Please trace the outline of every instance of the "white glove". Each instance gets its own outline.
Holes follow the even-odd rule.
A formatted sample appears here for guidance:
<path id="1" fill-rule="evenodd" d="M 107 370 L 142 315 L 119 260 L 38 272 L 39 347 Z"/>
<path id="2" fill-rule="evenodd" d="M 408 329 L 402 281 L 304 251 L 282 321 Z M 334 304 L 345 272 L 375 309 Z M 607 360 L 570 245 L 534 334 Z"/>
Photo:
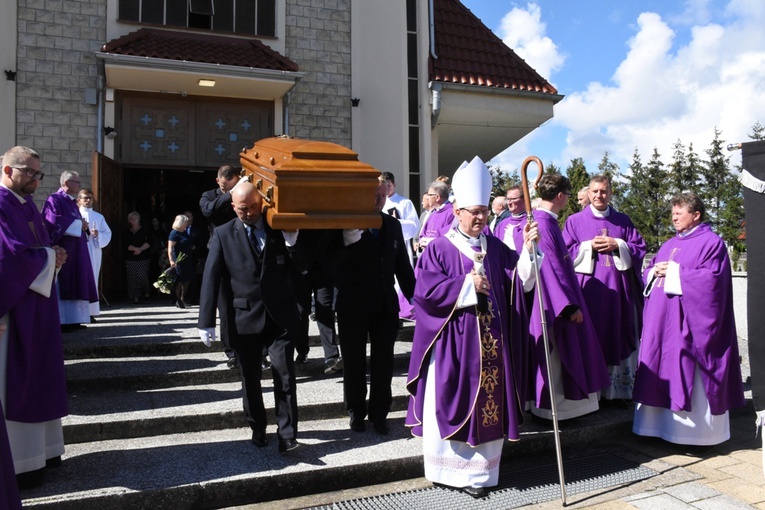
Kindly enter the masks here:
<path id="1" fill-rule="evenodd" d="M 343 237 L 344 247 L 358 242 L 361 238 L 363 231 L 359 229 L 343 229 Z"/>
<path id="2" fill-rule="evenodd" d="M 202 341 L 207 347 L 211 346 L 212 342 L 216 340 L 215 333 L 215 328 L 198 328 L 199 334 Z"/>

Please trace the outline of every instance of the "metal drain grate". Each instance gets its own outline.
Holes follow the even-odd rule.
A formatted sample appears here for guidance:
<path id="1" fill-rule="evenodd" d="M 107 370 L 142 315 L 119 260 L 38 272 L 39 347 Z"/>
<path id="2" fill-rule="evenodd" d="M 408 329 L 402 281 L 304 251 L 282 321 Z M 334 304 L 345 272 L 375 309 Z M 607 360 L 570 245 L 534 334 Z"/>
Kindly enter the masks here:
<path id="1" fill-rule="evenodd" d="M 459 491 L 437 487 L 338 502 L 328 506 L 315 507 L 311 510 L 444 510 L 454 508 L 477 510 L 509 509 L 559 499 L 560 495 L 556 464 L 512 471 L 514 466 L 502 465 L 498 487 L 490 491 L 486 497 L 477 500 Z M 659 473 L 612 454 L 604 453 L 586 457 L 566 460 L 564 464 L 566 479 L 566 491 L 568 496 L 631 483 L 653 477 Z"/>

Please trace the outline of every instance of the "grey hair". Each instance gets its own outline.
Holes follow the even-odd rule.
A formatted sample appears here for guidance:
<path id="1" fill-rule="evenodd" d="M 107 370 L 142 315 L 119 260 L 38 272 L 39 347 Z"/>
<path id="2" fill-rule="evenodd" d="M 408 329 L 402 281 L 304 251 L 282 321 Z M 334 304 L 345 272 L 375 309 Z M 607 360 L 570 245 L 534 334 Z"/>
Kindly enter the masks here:
<path id="1" fill-rule="evenodd" d="M 60 180 L 60 185 L 62 186 L 73 177 L 80 177 L 78 173 L 78 172 L 70 170 L 66 170 L 61 173 Z"/>

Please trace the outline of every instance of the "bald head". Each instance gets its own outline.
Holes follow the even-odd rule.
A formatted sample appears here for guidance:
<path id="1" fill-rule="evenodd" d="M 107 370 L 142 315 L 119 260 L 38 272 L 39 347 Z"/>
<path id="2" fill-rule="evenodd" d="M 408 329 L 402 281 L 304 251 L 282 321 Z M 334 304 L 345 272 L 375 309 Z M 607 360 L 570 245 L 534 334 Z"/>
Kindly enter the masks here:
<path id="1" fill-rule="evenodd" d="M 260 219 L 262 215 L 262 197 L 257 189 L 249 181 L 240 182 L 231 190 L 232 202 L 232 206 L 238 218 L 246 225 L 255 225 Z"/>

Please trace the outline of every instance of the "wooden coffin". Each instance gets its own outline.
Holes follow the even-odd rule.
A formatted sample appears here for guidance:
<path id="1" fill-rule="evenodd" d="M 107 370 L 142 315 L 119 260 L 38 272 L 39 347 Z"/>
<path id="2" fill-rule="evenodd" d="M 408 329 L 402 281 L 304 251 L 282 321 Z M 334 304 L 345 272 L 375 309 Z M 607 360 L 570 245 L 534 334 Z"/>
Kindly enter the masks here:
<path id="1" fill-rule="evenodd" d="M 252 181 L 264 196 L 264 216 L 272 228 L 285 230 L 311 229 L 380 228 L 381 218 L 374 208 L 374 198 L 380 172 L 373 167 L 360 161 L 354 151 L 335 143 L 280 137 L 261 139 L 251 148 L 240 153 L 240 161 L 245 175 L 251 176 Z"/>

